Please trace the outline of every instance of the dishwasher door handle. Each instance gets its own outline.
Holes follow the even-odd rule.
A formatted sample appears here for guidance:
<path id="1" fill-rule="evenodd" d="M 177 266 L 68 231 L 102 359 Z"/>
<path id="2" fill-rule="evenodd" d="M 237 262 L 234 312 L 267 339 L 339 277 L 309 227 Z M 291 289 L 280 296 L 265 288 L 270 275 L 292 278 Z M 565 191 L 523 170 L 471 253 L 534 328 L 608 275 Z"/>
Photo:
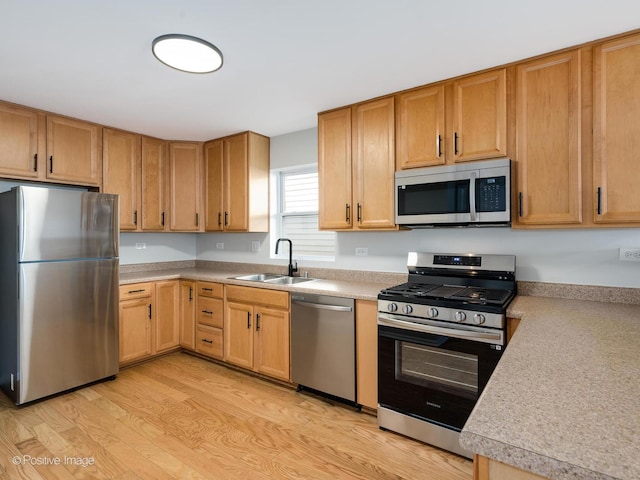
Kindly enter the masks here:
<path id="1" fill-rule="evenodd" d="M 318 309 L 335 311 L 344 312 L 351 312 L 353 309 L 349 306 L 342 306 L 326 304 L 322 304 L 297 300 L 292 300 L 292 304 L 298 305 L 306 307 Z"/>

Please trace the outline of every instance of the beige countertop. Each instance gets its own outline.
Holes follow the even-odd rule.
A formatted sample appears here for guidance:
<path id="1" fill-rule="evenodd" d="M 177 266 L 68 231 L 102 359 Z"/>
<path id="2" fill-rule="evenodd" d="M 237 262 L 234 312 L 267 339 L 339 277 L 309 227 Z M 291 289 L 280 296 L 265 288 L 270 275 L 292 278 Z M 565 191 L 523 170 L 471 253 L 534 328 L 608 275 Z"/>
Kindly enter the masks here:
<path id="1" fill-rule="evenodd" d="M 640 305 L 598 302 L 557 298 L 518 296 L 510 306 L 508 315 L 522 319 L 518 328 L 475 408 L 462 431 L 460 441 L 465 448 L 493 459 L 554 479 L 640 479 Z"/>
<path id="2" fill-rule="evenodd" d="M 317 279 L 297 285 L 277 285 L 260 282 L 236 280 L 230 277 L 245 275 L 252 272 L 242 271 L 222 271 L 198 268 L 181 268 L 177 269 L 155 270 L 126 273 L 120 273 L 120 285 L 135 283 L 175 279 L 182 279 L 197 280 L 278 290 L 312 293 L 375 301 L 380 290 L 393 285 L 393 283 L 367 282 L 357 281 Z M 251 273 L 261 273 L 261 270 Z"/>

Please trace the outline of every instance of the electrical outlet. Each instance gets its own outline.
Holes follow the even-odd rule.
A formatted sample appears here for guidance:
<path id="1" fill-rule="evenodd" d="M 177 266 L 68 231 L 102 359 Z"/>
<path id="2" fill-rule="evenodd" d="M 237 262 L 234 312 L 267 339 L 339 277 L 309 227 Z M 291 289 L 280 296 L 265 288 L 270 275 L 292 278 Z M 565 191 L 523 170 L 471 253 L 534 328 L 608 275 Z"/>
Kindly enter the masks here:
<path id="1" fill-rule="evenodd" d="M 640 248 L 619 248 L 619 261 L 640 261 Z"/>
<path id="2" fill-rule="evenodd" d="M 220 242 L 216 243 L 216 249 L 222 250 L 223 248 L 224 250 L 224 244 L 223 242 Z"/>
<path id="3" fill-rule="evenodd" d="M 251 250 L 254 252 L 259 252 L 260 248 L 260 242 L 258 241 L 252 241 L 251 244 Z"/>
<path id="4" fill-rule="evenodd" d="M 358 256 L 368 256 L 368 248 L 366 247 L 358 247 L 356 248 L 355 249 L 355 255 Z"/>
<path id="5" fill-rule="evenodd" d="M 146 249 L 146 243 L 136 243 L 135 246 L 136 249 Z"/>

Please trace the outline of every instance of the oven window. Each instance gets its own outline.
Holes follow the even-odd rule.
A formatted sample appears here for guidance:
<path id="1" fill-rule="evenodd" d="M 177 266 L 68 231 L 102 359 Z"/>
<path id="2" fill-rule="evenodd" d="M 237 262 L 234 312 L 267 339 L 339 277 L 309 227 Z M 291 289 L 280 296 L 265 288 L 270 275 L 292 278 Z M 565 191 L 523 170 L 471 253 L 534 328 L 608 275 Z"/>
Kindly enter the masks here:
<path id="1" fill-rule="evenodd" d="M 469 398 L 477 398 L 479 392 L 478 369 L 478 357 L 471 354 L 453 351 L 436 347 L 430 347 L 396 339 L 396 380 L 411 383 L 419 386 L 463 396 Z"/>
<path id="2" fill-rule="evenodd" d="M 469 180 L 456 180 L 443 182 L 408 185 L 398 190 L 398 214 L 405 215 L 443 214 L 462 213 L 470 213 L 470 205 L 469 196 L 470 184 Z"/>

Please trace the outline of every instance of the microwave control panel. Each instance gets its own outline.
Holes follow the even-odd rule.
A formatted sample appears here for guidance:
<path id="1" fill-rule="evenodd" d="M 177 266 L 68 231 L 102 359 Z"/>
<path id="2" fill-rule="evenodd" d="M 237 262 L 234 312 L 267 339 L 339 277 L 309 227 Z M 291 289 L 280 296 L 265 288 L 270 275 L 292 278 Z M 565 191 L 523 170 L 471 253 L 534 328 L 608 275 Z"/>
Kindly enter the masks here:
<path id="1" fill-rule="evenodd" d="M 478 212 L 497 212 L 506 210 L 506 197 L 508 194 L 506 191 L 506 179 L 503 175 L 496 177 L 492 177 L 476 179 L 476 208 Z"/>

